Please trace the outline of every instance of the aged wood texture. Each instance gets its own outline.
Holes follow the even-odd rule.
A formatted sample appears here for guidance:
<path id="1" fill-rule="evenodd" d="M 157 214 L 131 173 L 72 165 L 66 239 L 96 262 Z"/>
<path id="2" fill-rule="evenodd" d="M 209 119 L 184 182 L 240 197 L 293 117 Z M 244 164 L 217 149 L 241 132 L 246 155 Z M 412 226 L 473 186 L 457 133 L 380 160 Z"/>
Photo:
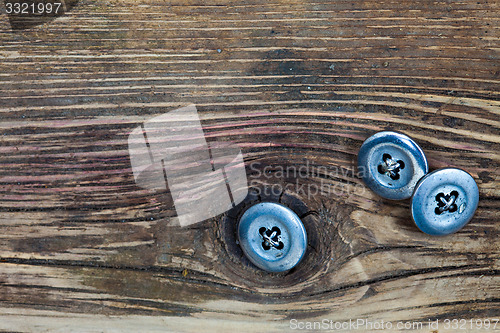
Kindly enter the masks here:
<path id="1" fill-rule="evenodd" d="M 81 0 L 67 15 L 28 30 L 12 31 L 6 15 L 0 15 L 0 330 L 17 332 L 40 331 L 213 331 L 278 332 L 291 330 L 290 319 L 302 321 L 365 319 L 373 321 L 414 321 L 499 318 L 500 308 L 500 196 L 499 1 L 260 1 L 127 1 Z M 288 274 L 266 274 L 249 265 L 234 240 L 234 225 L 240 209 L 187 228 L 169 225 L 175 212 L 169 192 L 143 190 L 134 183 L 127 147 L 127 135 L 145 120 L 191 102 L 197 105 L 208 141 L 232 141 L 242 148 L 250 180 L 261 196 L 252 195 L 243 205 L 266 199 L 265 190 L 286 187 L 287 191 L 266 198 L 285 203 L 302 215 L 310 239 L 306 259 Z M 481 200 L 473 221 L 456 234 L 444 237 L 426 237 L 411 222 L 408 201 L 392 202 L 380 198 L 363 186 L 355 171 L 356 154 L 364 139 L 385 128 L 412 136 L 426 152 L 432 170 L 450 165 L 468 170 L 479 184 Z M 307 171 L 300 176 L 281 172 L 294 167 Z"/>

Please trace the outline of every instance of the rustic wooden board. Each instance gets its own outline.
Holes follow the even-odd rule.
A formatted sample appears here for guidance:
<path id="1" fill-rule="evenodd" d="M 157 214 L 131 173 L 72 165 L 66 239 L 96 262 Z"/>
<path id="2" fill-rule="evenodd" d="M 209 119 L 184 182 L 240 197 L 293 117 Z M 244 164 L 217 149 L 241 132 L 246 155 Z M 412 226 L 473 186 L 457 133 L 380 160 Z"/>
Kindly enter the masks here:
<path id="1" fill-rule="evenodd" d="M 0 329 L 4 331 L 214 331 L 277 332 L 291 330 L 290 319 L 305 321 L 364 319 L 372 321 L 414 321 L 500 318 L 500 98 L 500 18 L 498 1 L 260 1 L 124 1 L 82 0 L 66 15 L 31 29 L 12 31 L 6 15 L 0 16 Z M 187 228 L 169 225 L 175 213 L 168 191 L 151 191 L 139 188 L 134 182 L 127 149 L 127 135 L 145 120 L 191 102 L 197 105 L 208 140 L 232 141 L 242 148 L 249 176 L 259 189 L 292 184 L 287 191 L 266 199 L 285 203 L 299 212 L 308 230 L 309 246 L 305 260 L 288 274 L 266 274 L 250 266 L 235 243 L 233 226 L 239 210 Z M 356 173 L 356 153 L 365 138 L 384 129 L 400 131 L 414 138 L 426 152 L 431 170 L 451 165 L 469 171 L 479 184 L 481 200 L 474 219 L 458 233 L 444 237 L 426 237 L 411 222 L 408 201 L 392 202 L 381 199 L 364 187 Z M 294 184 L 315 187 L 327 184 L 334 192 L 309 195 Z M 305 167 L 309 174 L 305 177 L 278 174 L 286 167 Z M 245 204 L 260 199 L 253 195 Z"/>

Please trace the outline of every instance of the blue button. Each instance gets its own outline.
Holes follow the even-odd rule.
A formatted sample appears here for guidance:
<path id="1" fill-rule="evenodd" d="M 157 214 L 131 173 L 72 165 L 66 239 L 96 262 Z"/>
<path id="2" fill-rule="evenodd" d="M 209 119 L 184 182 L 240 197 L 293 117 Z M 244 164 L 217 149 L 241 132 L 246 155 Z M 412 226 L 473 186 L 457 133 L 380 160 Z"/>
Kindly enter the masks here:
<path id="1" fill-rule="evenodd" d="M 475 181 L 471 175 L 461 169 L 451 168 L 445 168 L 430 173 L 423 178 L 416 186 L 411 202 L 411 211 L 413 219 L 418 228 L 424 232 L 431 235 L 445 235 L 453 233 L 457 231 L 467 224 L 472 218 L 478 206 L 479 198 L 479 190 Z"/>
<path id="2" fill-rule="evenodd" d="M 373 191 L 386 199 L 399 200 L 410 198 L 417 183 L 428 171 L 428 165 L 427 160 L 421 148 L 410 138 L 404 134 L 387 131 L 383 131 L 375 134 L 367 139 L 361 146 L 358 156 L 358 172 L 367 186 Z"/>
<path id="3" fill-rule="evenodd" d="M 238 236 L 241 248 L 250 261 L 258 267 L 269 272 L 281 272 L 289 270 L 297 265 L 304 256 L 307 246 L 307 237 L 305 228 L 299 217 L 290 209 L 280 204 L 269 202 L 263 202 L 250 207 L 242 216 L 239 222 L 238 231 Z"/>

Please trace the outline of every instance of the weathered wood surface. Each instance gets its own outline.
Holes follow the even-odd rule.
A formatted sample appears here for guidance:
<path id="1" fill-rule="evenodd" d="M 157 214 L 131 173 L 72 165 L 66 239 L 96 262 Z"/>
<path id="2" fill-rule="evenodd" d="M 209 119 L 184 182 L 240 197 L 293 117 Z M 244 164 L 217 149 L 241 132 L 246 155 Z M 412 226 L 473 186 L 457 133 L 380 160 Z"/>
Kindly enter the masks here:
<path id="1" fill-rule="evenodd" d="M 290 331 L 290 319 L 342 321 L 361 318 L 377 321 L 425 321 L 429 319 L 498 318 L 500 310 L 500 242 L 500 200 L 499 3 L 495 1 L 225 1 L 82 1 L 63 17 L 29 30 L 11 31 L 6 15 L 0 15 L 0 329 L 6 331 L 255 331 Z M 310 196 L 293 187 L 278 199 L 301 211 L 310 239 L 307 257 L 291 273 L 272 275 L 256 270 L 242 258 L 226 215 L 186 228 L 168 226 L 174 211 L 168 191 L 153 192 L 139 188 L 134 182 L 127 150 L 127 135 L 144 120 L 190 102 L 197 105 L 208 140 L 233 141 L 242 148 L 247 166 L 254 163 L 257 171 L 248 169 L 249 177 L 261 184 L 331 185 L 337 192 Z M 408 202 L 389 202 L 367 190 L 355 173 L 356 154 L 363 140 L 378 130 L 398 130 L 414 138 L 427 153 L 431 169 L 450 166 L 466 169 L 478 182 L 481 199 L 474 220 L 455 235 L 431 238 L 419 232 L 411 221 Z M 280 168 L 306 166 L 330 170 L 326 176 L 313 171 L 306 177 L 281 177 Z M 269 172 L 258 177 L 267 165 Z"/>

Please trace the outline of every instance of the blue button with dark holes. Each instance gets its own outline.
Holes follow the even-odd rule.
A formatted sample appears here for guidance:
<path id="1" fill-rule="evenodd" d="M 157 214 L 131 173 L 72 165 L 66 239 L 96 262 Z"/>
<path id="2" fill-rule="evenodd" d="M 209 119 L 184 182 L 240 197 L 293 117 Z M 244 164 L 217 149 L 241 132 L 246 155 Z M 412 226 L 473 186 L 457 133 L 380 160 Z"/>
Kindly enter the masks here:
<path id="1" fill-rule="evenodd" d="M 250 207 L 242 216 L 239 222 L 238 231 L 238 237 L 240 245 L 244 253 L 254 265 L 269 272 L 281 272 L 289 270 L 297 265 L 304 256 L 307 246 L 307 237 L 305 228 L 299 217 L 289 208 L 277 203 L 267 202 L 263 202 Z"/>
<path id="2" fill-rule="evenodd" d="M 427 160 L 421 148 L 410 138 L 404 134 L 388 131 L 384 131 L 375 134 L 367 139 L 361 146 L 358 156 L 358 172 L 367 186 L 377 194 L 387 199 L 398 200 L 406 199 L 410 198 L 417 183 L 428 171 L 428 165 Z"/>
<path id="3" fill-rule="evenodd" d="M 451 168 L 444 168 L 432 172 L 425 176 L 416 186 L 411 202 L 411 211 L 413 219 L 418 228 L 424 232 L 431 235 L 445 235 L 453 233 L 465 226 L 472 218 L 478 206 L 479 198 L 479 192 L 477 184 L 471 175 L 461 169 Z"/>

